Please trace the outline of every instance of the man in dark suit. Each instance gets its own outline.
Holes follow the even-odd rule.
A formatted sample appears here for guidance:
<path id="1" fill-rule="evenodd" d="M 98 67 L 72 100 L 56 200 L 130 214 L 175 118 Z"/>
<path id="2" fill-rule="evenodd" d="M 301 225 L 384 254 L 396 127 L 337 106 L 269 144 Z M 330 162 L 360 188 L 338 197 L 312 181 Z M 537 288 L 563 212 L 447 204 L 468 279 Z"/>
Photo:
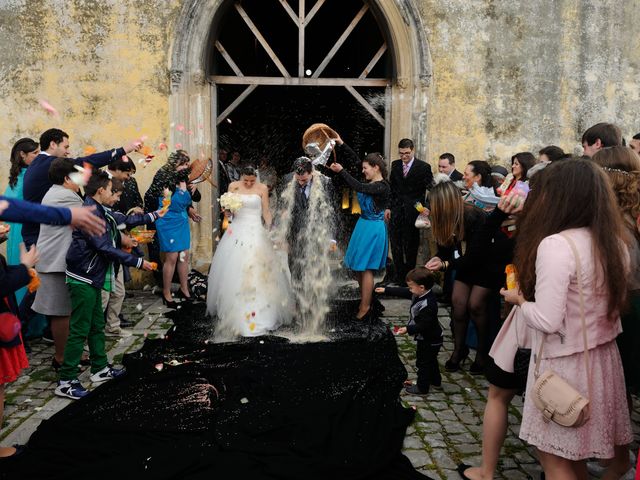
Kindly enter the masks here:
<path id="1" fill-rule="evenodd" d="M 463 177 L 462 173 L 458 171 L 455 167 L 455 158 L 453 154 L 449 153 L 444 153 L 439 157 L 438 164 L 438 169 L 439 173 L 448 175 L 453 182 L 461 181 Z"/>
<path id="2" fill-rule="evenodd" d="M 432 185 L 433 177 L 430 165 L 423 161 L 416 159 L 414 155 L 414 142 L 409 139 L 402 139 L 398 145 L 399 159 L 392 162 L 390 178 L 391 194 L 391 208 L 385 211 L 385 219 L 390 222 L 389 233 L 397 283 L 404 284 L 406 274 L 416 266 L 417 254 L 419 243 L 419 232 L 415 225 L 415 221 L 418 215 L 415 205 L 418 201 L 424 203 L 427 189 Z"/>

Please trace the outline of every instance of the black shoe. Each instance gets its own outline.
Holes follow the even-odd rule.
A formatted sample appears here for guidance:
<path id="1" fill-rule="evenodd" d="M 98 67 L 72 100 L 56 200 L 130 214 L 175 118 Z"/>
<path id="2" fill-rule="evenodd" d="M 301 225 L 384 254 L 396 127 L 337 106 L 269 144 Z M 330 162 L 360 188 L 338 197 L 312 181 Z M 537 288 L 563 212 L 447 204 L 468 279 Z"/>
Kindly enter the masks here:
<path id="1" fill-rule="evenodd" d="M 456 469 L 462 479 L 467 480 L 471 480 L 470 477 L 466 476 L 464 472 L 468 469 L 472 467 L 471 466 L 463 463 L 460 463 L 457 467 Z"/>
<path id="2" fill-rule="evenodd" d="M 420 390 L 417 385 L 410 385 L 412 386 L 408 386 L 405 388 L 405 392 L 414 395 L 426 395 L 430 392 Z"/>
<path id="3" fill-rule="evenodd" d="M 474 361 L 469 368 L 469 373 L 473 375 L 480 375 L 484 374 L 485 370 L 485 366 L 480 364 L 475 361 Z"/>
<path id="4" fill-rule="evenodd" d="M 176 292 L 175 297 L 178 298 L 182 299 L 187 302 L 192 302 L 194 301 L 192 296 L 188 296 L 180 289 Z"/>
<path id="5" fill-rule="evenodd" d="M 371 320 L 372 318 L 372 308 L 370 307 L 367 311 L 362 317 L 358 317 L 357 314 L 354 317 L 355 320 L 359 322 L 366 322 Z"/>
<path id="6" fill-rule="evenodd" d="M 444 366 L 446 371 L 451 372 L 455 372 L 459 371 L 464 363 L 467 359 L 469 354 L 469 349 L 465 346 L 463 351 L 457 362 L 453 360 L 453 355 L 446 361 Z"/>
<path id="7" fill-rule="evenodd" d="M 62 363 L 59 363 L 53 356 L 51 365 L 53 370 L 57 372 L 62 367 Z"/>
<path id="8" fill-rule="evenodd" d="M 385 306 L 382 304 L 378 298 L 374 298 L 371 305 L 371 309 L 372 309 L 374 313 L 379 314 L 377 315 L 382 314 L 385 310 Z"/>
<path id="9" fill-rule="evenodd" d="M 120 327 L 123 329 L 131 328 L 135 326 L 136 322 L 130 320 L 126 318 L 125 318 L 123 314 L 119 314 L 120 323 Z"/>
<path id="10" fill-rule="evenodd" d="M 163 295 L 162 297 L 162 301 L 165 306 L 169 308 L 176 309 L 178 308 L 179 304 L 179 302 L 171 301 L 167 301 L 165 297 Z"/>

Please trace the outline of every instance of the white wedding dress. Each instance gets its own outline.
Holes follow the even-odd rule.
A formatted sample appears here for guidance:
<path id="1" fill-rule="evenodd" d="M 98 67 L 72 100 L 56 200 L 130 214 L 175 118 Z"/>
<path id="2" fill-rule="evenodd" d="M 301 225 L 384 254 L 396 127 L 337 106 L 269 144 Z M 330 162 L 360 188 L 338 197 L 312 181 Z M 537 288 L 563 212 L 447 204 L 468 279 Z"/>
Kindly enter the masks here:
<path id="1" fill-rule="evenodd" d="M 212 261 L 208 280 L 207 313 L 218 318 L 215 330 L 215 338 L 228 339 L 239 336 L 254 336 L 266 334 L 292 321 L 292 297 L 289 271 L 285 252 L 275 249 L 262 223 L 262 206 L 261 197 L 256 194 L 241 194 L 243 205 L 234 215 L 231 223 L 219 243 Z"/>

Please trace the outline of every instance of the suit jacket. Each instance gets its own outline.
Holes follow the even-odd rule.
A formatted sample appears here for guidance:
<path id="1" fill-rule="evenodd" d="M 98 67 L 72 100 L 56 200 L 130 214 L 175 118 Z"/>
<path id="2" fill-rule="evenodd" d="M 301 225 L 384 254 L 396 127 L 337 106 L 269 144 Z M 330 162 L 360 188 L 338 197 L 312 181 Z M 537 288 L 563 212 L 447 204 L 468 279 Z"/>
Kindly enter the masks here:
<path id="1" fill-rule="evenodd" d="M 37 243 L 36 243 L 40 256 L 39 260 L 36 266 L 37 271 L 43 273 L 49 273 L 53 272 L 64 273 L 66 268 L 66 255 L 72 240 L 72 229 L 67 226 L 41 225 Z M 42 205 L 65 207 L 70 208 L 83 206 L 83 200 L 78 194 L 60 185 L 53 185 L 45 195 L 42 200 Z"/>
<path id="2" fill-rule="evenodd" d="M 460 172 L 456 169 L 454 169 L 449 176 L 452 181 L 454 182 L 461 181 L 463 178 L 463 176 L 461 172 Z"/>
<path id="3" fill-rule="evenodd" d="M 433 176 L 430 165 L 423 161 L 415 159 L 406 177 L 403 176 L 403 166 L 401 160 L 396 160 L 392 162 L 390 178 L 391 196 L 391 209 L 394 210 L 416 211 L 414 207 L 416 202 L 424 202 L 427 188 L 430 188 L 433 182 Z"/>

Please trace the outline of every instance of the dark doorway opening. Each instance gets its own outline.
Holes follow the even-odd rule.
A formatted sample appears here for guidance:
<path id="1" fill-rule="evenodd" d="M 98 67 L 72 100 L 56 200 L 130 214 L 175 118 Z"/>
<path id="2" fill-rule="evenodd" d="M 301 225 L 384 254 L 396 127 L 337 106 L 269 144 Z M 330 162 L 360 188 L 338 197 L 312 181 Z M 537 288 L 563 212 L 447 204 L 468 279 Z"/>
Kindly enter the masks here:
<path id="1" fill-rule="evenodd" d="M 384 128 L 342 87 L 302 87 L 260 86 L 237 107 L 229 117 L 218 126 L 218 144 L 220 149 L 238 150 L 244 163 L 256 164 L 263 155 L 268 157 L 280 176 L 288 173 L 294 160 L 302 154 L 302 136 L 307 127 L 314 123 L 325 123 L 338 132 L 346 143 L 362 158 L 369 152 L 384 152 Z M 244 86 L 224 85 L 218 87 L 218 113 L 224 110 L 242 90 Z M 384 88 L 359 89 L 373 103 L 377 104 L 377 111 L 384 116 Z"/>

